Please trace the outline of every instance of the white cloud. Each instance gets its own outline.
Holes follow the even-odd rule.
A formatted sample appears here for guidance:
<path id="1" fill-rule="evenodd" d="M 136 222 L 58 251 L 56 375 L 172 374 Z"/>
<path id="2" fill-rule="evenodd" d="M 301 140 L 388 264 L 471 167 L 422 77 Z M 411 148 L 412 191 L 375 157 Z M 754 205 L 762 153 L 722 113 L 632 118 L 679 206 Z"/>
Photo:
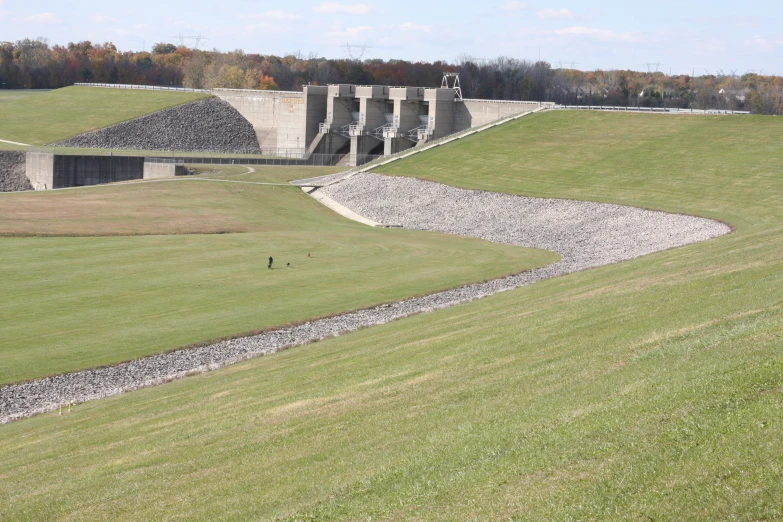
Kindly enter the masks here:
<path id="1" fill-rule="evenodd" d="M 560 9 L 547 8 L 536 11 L 536 15 L 540 18 L 575 19 L 576 15 L 568 9 Z"/>
<path id="2" fill-rule="evenodd" d="M 431 30 L 431 26 L 427 25 L 421 25 L 415 24 L 411 22 L 406 22 L 399 26 L 400 30 L 405 32 L 409 31 L 413 31 L 424 32 L 429 33 Z"/>
<path id="3" fill-rule="evenodd" d="M 735 19 L 735 24 L 737 28 L 744 29 L 751 29 L 760 27 L 766 24 L 766 20 L 762 17 L 758 16 L 737 16 Z"/>
<path id="4" fill-rule="evenodd" d="M 757 35 L 752 38 L 743 42 L 745 46 L 764 52 L 769 52 L 774 50 L 778 47 L 783 46 L 783 38 L 779 39 L 766 38 L 759 35 Z"/>
<path id="5" fill-rule="evenodd" d="M 325 37 L 333 38 L 354 37 L 373 30 L 372 26 L 358 26 L 356 27 L 348 27 L 341 30 L 337 30 L 324 33 Z"/>
<path id="6" fill-rule="evenodd" d="M 617 33 L 611 30 L 580 26 L 574 26 L 555 30 L 555 34 L 562 36 L 568 36 L 587 39 L 604 42 L 621 41 L 633 41 L 635 38 L 633 34 L 629 32 L 621 33 Z"/>
<path id="7" fill-rule="evenodd" d="M 323 13 L 359 15 L 365 15 L 379 12 L 378 9 L 368 4 L 342 4 L 334 2 L 326 2 L 315 8 L 315 11 Z"/>
<path id="8" fill-rule="evenodd" d="M 236 15 L 240 18 L 247 18 L 267 20 L 280 20 L 278 21 L 287 20 L 296 20 L 301 18 L 300 15 L 295 14 L 286 12 L 282 10 L 273 10 L 260 13 L 244 14 Z"/>
<path id="9" fill-rule="evenodd" d="M 29 22 L 41 24 L 60 24 L 61 22 L 53 13 L 49 12 L 39 13 L 30 15 L 24 18 L 24 20 Z"/>
<path id="10" fill-rule="evenodd" d="M 119 23 L 119 21 L 112 17 L 103 15 L 99 13 L 97 13 L 89 18 L 91 22 L 98 23 Z"/>
<path id="11" fill-rule="evenodd" d="M 117 28 L 119 29 L 114 29 L 113 32 L 117 35 L 123 37 L 131 35 L 134 36 L 142 36 L 137 33 L 126 29 Z"/>
<path id="12" fill-rule="evenodd" d="M 527 4 L 523 2 L 515 1 L 508 1 L 500 6 L 500 9 L 506 11 L 517 11 L 527 9 Z"/>

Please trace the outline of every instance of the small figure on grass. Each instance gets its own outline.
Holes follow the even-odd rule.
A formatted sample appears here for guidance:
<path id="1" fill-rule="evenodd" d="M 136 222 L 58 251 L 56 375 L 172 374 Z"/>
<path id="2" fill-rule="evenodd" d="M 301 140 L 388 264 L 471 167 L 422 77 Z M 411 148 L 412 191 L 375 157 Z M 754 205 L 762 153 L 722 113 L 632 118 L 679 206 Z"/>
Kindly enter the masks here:
<path id="1" fill-rule="evenodd" d="M 273 258 L 271 255 L 268 260 L 268 269 L 271 269 L 273 264 Z"/>

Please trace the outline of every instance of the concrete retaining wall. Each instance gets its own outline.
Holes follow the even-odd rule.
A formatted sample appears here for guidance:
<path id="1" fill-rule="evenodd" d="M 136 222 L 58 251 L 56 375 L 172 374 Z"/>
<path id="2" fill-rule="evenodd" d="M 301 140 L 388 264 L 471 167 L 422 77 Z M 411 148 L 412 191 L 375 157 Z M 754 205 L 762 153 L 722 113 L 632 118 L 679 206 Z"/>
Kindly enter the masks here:
<path id="1" fill-rule="evenodd" d="M 143 178 L 144 157 L 106 156 L 88 156 L 54 155 L 54 173 L 53 188 L 75 187 L 102 184 Z"/>
<path id="2" fill-rule="evenodd" d="M 62 155 L 39 152 L 27 152 L 26 157 L 26 174 L 35 190 L 44 190 L 94 185 L 141 179 L 152 179 L 184 174 L 184 166 L 181 162 L 161 163 L 145 163 L 145 157 L 78 155 Z"/>
<path id="3" fill-rule="evenodd" d="M 300 149 L 304 151 L 313 140 L 318 132 L 318 125 L 326 118 L 326 99 L 327 87 L 306 86 L 302 92 L 237 90 L 231 89 L 214 89 L 214 94 L 228 103 L 253 125 L 261 149 L 267 154 L 278 149 Z"/>
<path id="4" fill-rule="evenodd" d="M 185 167 L 183 163 L 163 162 L 157 162 L 145 161 L 143 165 L 143 179 L 154 179 L 169 178 L 177 176 L 185 175 Z"/>
<path id="5" fill-rule="evenodd" d="M 27 152 L 26 157 L 26 174 L 32 185 L 35 190 L 45 190 L 54 188 L 54 154 L 49 153 Z"/>
<path id="6" fill-rule="evenodd" d="M 493 121 L 524 112 L 531 111 L 541 105 L 537 102 L 505 101 L 481 100 L 464 100 L 463 102 L 455 104 L 455 118 L 454 122 L 455 128 L 455 132 L 484 125 Z"/>

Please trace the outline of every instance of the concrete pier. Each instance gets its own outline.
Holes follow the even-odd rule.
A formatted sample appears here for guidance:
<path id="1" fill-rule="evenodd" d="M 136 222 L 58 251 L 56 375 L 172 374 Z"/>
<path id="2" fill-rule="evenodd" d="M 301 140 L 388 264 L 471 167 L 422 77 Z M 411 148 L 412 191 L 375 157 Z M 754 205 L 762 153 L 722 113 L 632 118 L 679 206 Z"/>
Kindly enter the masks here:
<path id="1" fill-rule="evenodd" d="M 426 123 L 427 107 L 423 102 L 425 89 L 414 87 L 391 87 L 388 95 L 393 104 L 393 119 L 391 127 L 384 131 L 384 155 L 390 155 L 415 146 L 419 138 L 408 135 Z"/>
<path id="2" fill-rule="evenodd" d="M 368 155 L 375 154 L 383 154 L 383 127 L 391 122 L 393 115 L 393 105 L 389 105 L 389 87 L 381 86 L 357 86 L 356 95 L 359 101 L 359 108 L 358 121 L 350 126 L 349 132 L 351 141 L 349 165 L 354 166 L 364 163 Z"/>
<path id="3" fill-rule="evenodd" d="M 442 138 L 455 132 L 454 124 L 456 107 L 455 100 L 455 91 L 452 89 L 438 88 L 436 89 L 425 89 L 424 100 L 428 105 L 426 136 L 427 141 Z"/>

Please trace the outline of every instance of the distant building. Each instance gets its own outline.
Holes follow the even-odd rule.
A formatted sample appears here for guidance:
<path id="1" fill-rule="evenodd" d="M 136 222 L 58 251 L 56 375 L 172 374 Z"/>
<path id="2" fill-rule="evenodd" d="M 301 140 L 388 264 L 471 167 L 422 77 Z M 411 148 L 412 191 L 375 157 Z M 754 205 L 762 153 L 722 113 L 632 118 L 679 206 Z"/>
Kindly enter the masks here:
<path id="1" fill-rule="evenodd" d="M 733 99 L 740 102 L 745 102 L 747 94 L 751 91 L 747 88 L 737 89 L 728 89 L 722 88 L 717 92 L 726 99 L 729 100 Z"/>

